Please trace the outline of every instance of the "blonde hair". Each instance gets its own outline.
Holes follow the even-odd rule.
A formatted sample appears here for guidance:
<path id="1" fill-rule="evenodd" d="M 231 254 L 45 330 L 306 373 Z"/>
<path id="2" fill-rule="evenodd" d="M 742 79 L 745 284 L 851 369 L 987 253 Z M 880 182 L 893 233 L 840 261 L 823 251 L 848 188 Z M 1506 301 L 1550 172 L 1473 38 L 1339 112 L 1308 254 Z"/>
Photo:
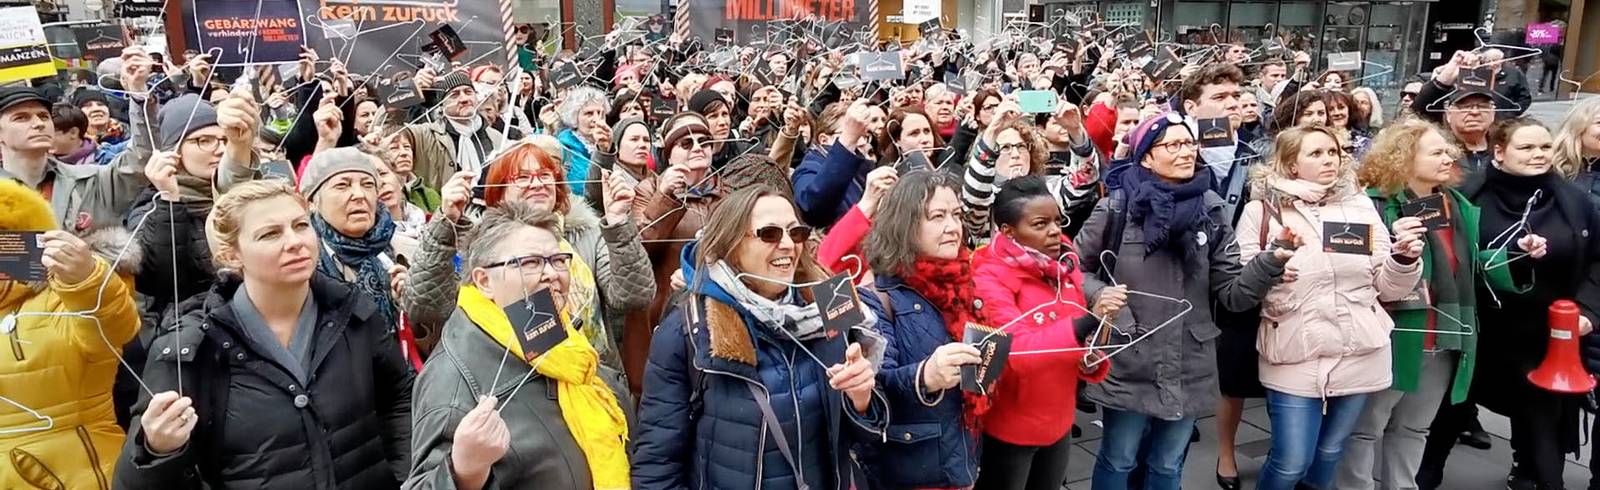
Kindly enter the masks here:
<path id="1" fill-rule="evenodd" d="M 236 270 L 239 264 L 226 258 L 237 253 L 238 241 L 242 219 L 246 212 L 246 208 L 255 203 L 279 197 L 289 197 L 305 211 L 310 213 L 310 203 L 286 181 L 274 179 L 245 182 L 235 187 L 217 199 L 206 221 L 205 233 L 213 262 L 219 270 Z"/>
<path id="2" fill-rule="evenodd" d="M 1567 114 L 1555 135 L 1554 142 L 1553 164 L 1563 177 L 1569 179 L 1575 178 L 1582 169 L 1584 159 L 1582 137 L 1584 133 L 1600 114 L 1600 99 L 1590 98 L 1577 103 Z"/>
<path id="3" fill-rule="evenodd" d="M 1320 134 L 1326 136 L 1333 142 L 1335 151 L 1340 155 L 1339 171 L 1336 186 L 1348 188 L 1355 185 L 1355 165 L 1349 154 L 1345 153 L 1343 149 L 1345 139 L 1340 137 L 1339 129 L 1320 125 L 1292 126 L 1278 133 L 1274 138 L 1272 150 L 1267 159 L 1266 165 L 1256 165 L 1250 176 L 1253 190 L 1267 192 L 1268 180 L 1273 178 L 1291 180 L 1297 178 L 1295 169 L 1305 138 L 1313 134 Z M 1282 196 L 1287 199 L 1292 196 Z"/>
<path id="4" fill-rule="evenodd" d="M 1434 132 L 1449 140 L 1447 132 L 1440 126 L 1414 116 L 1406 116 L 1391 123 L 1375 136 L 1370 150 L 1366 154 L 1359 172 L 1359 178 L 1362 185 L 1375 188 L 1386 194 L 1397 192 L 1404 189 L 1412 176 L 1420 139 L 1429 132 Z M 1461 155 L 1459 147 L 1447 144 L 1452 157 L 1459 159 Z M 1451 181 L 1447 186 L 1454 185 Z"/>

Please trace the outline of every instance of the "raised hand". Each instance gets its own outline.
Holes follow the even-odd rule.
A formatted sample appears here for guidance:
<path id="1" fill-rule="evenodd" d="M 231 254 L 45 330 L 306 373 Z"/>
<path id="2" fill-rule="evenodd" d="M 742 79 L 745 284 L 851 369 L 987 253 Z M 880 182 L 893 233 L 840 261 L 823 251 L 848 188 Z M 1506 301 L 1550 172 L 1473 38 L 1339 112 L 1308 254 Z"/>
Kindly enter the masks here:
<path id="1" fill-rule="evenodd" d="M 504 456 L 509 448 L 509 431 L 504 420 L 496 409 L 497 401 L 494 396 L 484 396 L 479 398 L 479 403 L 461 419 L 453 433 L 451 452 L 451 469 L 459 475 L 481 476 L 486 478 L 492 466 Z"/>
<path id="2" fill-rule="evenodd" d="M 851 343 L 847 349 L 845 363 L 835 365 L 827 369 L 830 387 L 845 394 L 857 412 L 864 412 L 868 409 L 875 384 L 876 371 L 872 365 L 862 354 L 862 347 L 857 343 Z"/>
<path id="3" fill-rule="evenodd" d="M 634 197 L 634 190 L 623 172 L 604 172 L 602 179 L 602 193 L 604 201 L 605 222 L 612 225 L 627 221 L 631 216 Z"/>
<path id="4" fill-rule="evenodd" d="M 260 106 L 255 100 L 251 90 L 244 86 L 240 86 L 229 92 L 224 100 L 216 106 L 218 124 L 224 131 L 229 150 L 236 157 L 243 157 L 251 152 L 261 123 Z"/>
<path id="5" fill-rule="evenodd" d="M 166 391 L 154 395 L 140 418 L 142 432 L 146 449 L 157 455 L 169 454 L 182 448 L 189 440 L 198 420 L 191 398 L 179 396 L 175 391 Z"/>
<path id="6" fill-rule="evenodd" d="M 1100 318 L 1108 318 L 1116 316 L 1126 304 L 1127 298 L 1127 290 L 1126 286 L 1109 286 L 1101 289 L 1099 294 L 1095 301 L 1093 308 L 1093 313 Z"/>
<path id="7" fill-rule="evenodd" d="M 870 218 L 874 215 L 877 206 L 893 187 L 898 179 L 898 170 L 892 166 L 883 166 L 874 169 L 866 176 L 866 184 L 862 198 L 857 205 L 864 215 Z"/>
<path id="8" fill-rule="evenodd" d="M 1548 251 L 1548 241 L 1543 237 L 1536 234 L 1528 234 L 1516 242 L 1519 248 L 1530 255 L 1535 259 L 1540 259 L 1546 255 Z"/>
<path id="9" fill-rule="evenodd" d="M 129 46 L 123 50 L 120 57 L 122 64 L 119 75 L 123 90 L 134 92 L 143 92 L 147 90 L 147 84 L 154 65 L 153 59 L 142 48 L 135 46 Z"/>
<path id="10" fill-rule="evenodd" d="M 441 205 L 440 209 L 447 219 L 455 222 L 461 219 L 472 196 L 471 188 L 476 175 L 473 171 L 462 171 L 453 175 L 444 185 L 441 190 Z"/>
<path id="11" fill-rule="evenodd" d="M 176 177 L 180 160 L 177 152 L 156 151 L 146 163 L 144 172 L 147 178 L 159 193 L 162 199 L 171 202 L 180 202 L 180 190 Z"/>
<path id="12" fill-rule="evenodd" d="M 50 275 L 56 280 L 66 284 L 80 284 L 89 279 L 96 268 L 94 254 L 84 241 L 71 233 L 59 230 L 46 231 L 42 236 L 43 256 L 41 261 Z"/>
<path id="13" fill-rule="evenodd" d="M 1394 253 L 1415 259 L 1421 256 L 1425 243 L 1423 239 L 1426 229 L 1419 218 L 1413 217 L 1407 217 L 1396 220 L 1391 226 L 1395 238 Z"/>
<path id="14" fill-rule="evenodd" d="M 981 354 L 975 346 L 960 342 L 952 342 L 938 347 L 932 355 L 923 363 L 922 374 L 924 387 L 932 393 L 960 386 L 960 366 L 981 363 Z"/>

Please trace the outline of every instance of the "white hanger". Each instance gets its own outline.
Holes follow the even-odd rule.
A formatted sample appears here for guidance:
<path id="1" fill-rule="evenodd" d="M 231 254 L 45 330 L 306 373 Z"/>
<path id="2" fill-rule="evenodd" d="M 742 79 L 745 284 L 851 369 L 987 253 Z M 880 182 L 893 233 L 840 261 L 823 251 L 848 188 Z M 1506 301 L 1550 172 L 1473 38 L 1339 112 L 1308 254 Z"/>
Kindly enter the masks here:
<path id="1" fill-rule="evenodd" d="M 1155 333 L 1176 322 L 1194 309 L 1194 304 L 1188 300 L 1130 289 L 1126 289 L 1126 294 L 1143 296 L 1175 303 L 1182 305 L 1184 309 L 1165 321 L 1130 341 L 1119 345 L 1113 351 L 1090 362 L 1087 366 L 1092 368 L 1108 360 L 1134 345 L 1145 340 Z M 1115 259 L 1116 253 L 1110 250 L 1103 250 L 1100 254 L 1103 271 L 1114 286 L 1120 285 L 1109 268 L 1104 266 L 1109 263 L 1115 263 L 1115 260 L 1108 262 L 1104 260 L 1108 253 Z M 1091 346 L 1093 346 L 1092 339 L 1097 338 L 1103 330 L 1098 329 L 1091 338 Z"/>
<path id="2" fill-rule="evenodd" d="M 1438 315 L 1450 320 L 1463 328 L 1463 330 L 1446 330 L 1424 329 L 1417 329 L 1397 327 L 1392 328 L 1391 331 L 1426 333 L 1467 336 L 1472 336 L 1476 334 L 1475 329 L 1458 318 L 1430 304 L 1428 308 Z"/>
<path id="3" fill-rule="evenodd" d="M 1528 199 L 1524 209 L 1521 213 L 1519 219 L 1508 228 L 1486 243 L 1485 248 L 1505 251 L 1501 254 L 1492 253 L 1491 257 L 1502 255 L 1510 257 L 1511 253 L 1509 247 L 1517 241 L 1518 236 L 1528 231 L 1530 227 L 1528 220 L 1533 208 L 1542 196 L 1542 190 L 1535 190 L 1532 196 Z M 1496 263 L 1486 264 L 1483 270 L 1487 271 L 1507 266 L 1511 263 L 1531 255 L 1524 251 L 1515 257 Z"/>
<path id="4" fill-rule="evenodd" d="M 47 431 L 54 427 L 54 422 L 53 418 L 43 414 L 29 407 L 0 394 L 0 401 L 12 406 L 32 416 L 37 420 L 45 423 L 41 426 L 33 426 L 17 428 L 0 429 L 0 435 L 5 435 Z"/>

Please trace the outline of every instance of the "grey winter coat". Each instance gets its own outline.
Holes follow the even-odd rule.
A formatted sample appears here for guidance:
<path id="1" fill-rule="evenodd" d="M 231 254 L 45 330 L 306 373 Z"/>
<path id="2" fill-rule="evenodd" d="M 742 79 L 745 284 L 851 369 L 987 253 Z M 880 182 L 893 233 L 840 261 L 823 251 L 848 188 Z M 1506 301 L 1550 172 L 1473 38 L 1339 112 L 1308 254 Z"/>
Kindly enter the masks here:
<path id="1" fill-rule="evenodd" d="M 627 311 L 646 308 L 655 295 L 656 286 L 651 267 L 638 236 L 636 224 L 632 220 L 606 225 L 582 201 L 576 201 L 564 218 L 564 236 L 594 273 L 595 296 L 587 299 L 595 305 L 593 316 L 578 326 L 580 331 L 595 329 L 592 342 L 604 364 L 620 371 L 622 366 L 617 347 Z M 458 252 L 457 225 L 442 217 L 431 222 L 424 229 L 412 268 L 400 301 L 412 324 L 419 348 L 426 355 L 438 341 L 440 331 L 456 307 L 457 292 L 464 276 L 456 270 L 454 259 Z"/>
<path id="2" fill-rule="evenodd" d="M 403 487 L 409 490 L 456 489 L 450 461 L 453 434 L 463 417 L 476 406 L 478 395 L 491 393 L 504 403 L 500 413 L 511 435 L 508 453 L 493 465 L 485 488 L 508 489 L 571 489 L 594 488 L 587 460 L 564 421 L 558 401 L 557 382 L 536 373 L 530 374 L 531 366 L 514 356 L 503 357 L 505 350 L 458 309 L 449 319 L 442 338 L 415 384 L 413 401 L 412 470 Z M 635 420 L 632 401 L 620 371 L 601 365 L 599 375 L 613 391 L 631 426 Z"/>
<path id="3" fill-rule="evenodd" d="M 149 114 L 130 106 L 130 145 L 108 165 L 63 163 L 52 156 L 46 164 L 44 177 L 54 183 L 50 203 L 58 224 L 65 230 L 81 233 L 110 226 L 122 226 L 125 212 L 133 205 L 135 200 L 150 184 L 144 173 L 145 164 L 152 154 L 150 121 L 154 108 L 149 109 Z M 18 178 L 0 168 L 0 178 L 14 179 Z"/>
<path id="4" fill-rule="evenodd" d="M 1211 317 L 1213 304 L 1237 312 L 1255 307 L 1283 272 L 1285 262 L 1265 253 L 1246 266 L 1240 266 L 1240 252 L 1225 210 L 1225 201 L 1213 191 L 1204 196 L 1208 216 L 1191 236 L 1184 238 L 1188 250 L 1187 259 L 1165 250 L 1146 256 L 1142 226 L 1126 219 L 1116 257 L 1111 265 L 1111 277 L 1133 291 L 1184 299 L 1188 305 L 1132 292 L 1114 323 L 1122 334 L 1113 334 L 1107 345 L 1120 345 L 1154 332 L 1114 356 L 1109 377 L 1101 383 L 1087 385 L 1083 397 L 1097 404 L 1169 420 L 1200 416 L 1214 409 L 1217 399 L 1216 338 L 1222 333 Z M 1086 297 L 1095 298 L 1106 285 L 1101 254 L 1106 245 L 1117 241 L 1105 239 L 1112 213 L 1123 213 L 1127 207 L 1119 193 L 1098 203 L 1075 240 L 1081 253 Z M 1181 314 L 1179 318 L 1160 330 L 1153 329 Z"/>

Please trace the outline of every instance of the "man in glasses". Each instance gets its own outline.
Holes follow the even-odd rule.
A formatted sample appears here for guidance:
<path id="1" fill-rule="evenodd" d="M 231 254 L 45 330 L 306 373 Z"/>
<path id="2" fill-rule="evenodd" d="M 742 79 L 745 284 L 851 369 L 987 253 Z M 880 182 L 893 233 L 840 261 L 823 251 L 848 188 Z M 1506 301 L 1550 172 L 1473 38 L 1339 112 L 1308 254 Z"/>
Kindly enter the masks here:
<path id="1" fill-rule="evenodd" d="M 1515 103 L 1497 92 L 1493 84 L 1496 67 L 1482 62 L 1476 54 L 1458 51 L 1448 63 L 1435 68 L 1432 81 L 1424 84 L 1412 104 L 1413 113 L 1447 126 L 1465 154 L 1457 163 L 1457 168 L 1466 175 L 1476 173 L 1490 163 L 1493 157 L 1487 141 L 1487 133 L 1499 110 L 1507 108 L 1497 107 L 1501 103 Z"/>
<path id="2" fill-rule="evenodd" d="M 1412 104 L 1420 92 L 1424 83 L 1423 81 L 1413 81 L 1405 84 L 1402 89 L 1398 111 L 1398 115 L 1401 117 L 1414 114 Z"/>

